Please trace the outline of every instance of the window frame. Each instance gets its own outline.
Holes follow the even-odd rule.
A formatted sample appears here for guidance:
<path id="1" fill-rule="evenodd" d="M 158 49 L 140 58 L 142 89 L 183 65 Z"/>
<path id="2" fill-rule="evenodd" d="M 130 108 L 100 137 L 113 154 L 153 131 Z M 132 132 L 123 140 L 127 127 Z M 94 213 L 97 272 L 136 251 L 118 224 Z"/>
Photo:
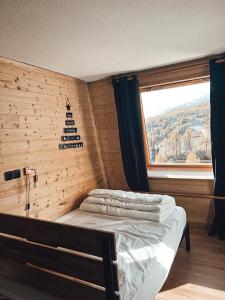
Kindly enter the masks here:
<path id="1" fill-rule="evenodd" d="M 151 164 L 149 149 L 147 137 L 146 126 L 144 116 L 143 103 L 141 99 L 141 114 L 142 122 L 144 145 L 145 154 L 147 169 L 152 170 L 160 170 L 164 171 L 168 170 L 173 171 L 177 170 L 182 171 L 212 171 L 212 163 L 210 164 L 187 164 L 189 165 L 181 164 Z M 166 83 L 167 82 L 152 85 L 144 86 L 140 86 L 139 90 L 140 94 L 140 99 L 141 97 L 141 93 L 145 92 L 158 90 L 171 88 L 174 87 L 185 86 L 194 84 L 207 82 L 211 80 L 210 79 L 209 74 L 208 76 L 204 76 L 199 78 L 195 78 L 179 81 L 170 82 Z"/>

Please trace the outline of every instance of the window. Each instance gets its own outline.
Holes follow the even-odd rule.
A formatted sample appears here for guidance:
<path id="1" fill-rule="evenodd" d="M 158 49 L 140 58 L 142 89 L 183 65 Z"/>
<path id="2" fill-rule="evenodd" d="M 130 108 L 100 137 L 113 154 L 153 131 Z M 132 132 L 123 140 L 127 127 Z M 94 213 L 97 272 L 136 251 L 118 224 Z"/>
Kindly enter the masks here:
<path id="1" fill-rule="evenodd" d="M 144 119 L 146 136 L 146 142 L 149 158 L 150 166 L 162 165 L 179 166 L 211 166 L 210 120 L 210 109 L 209 100 L 210 86 L 208 81 L 205 82 L 197 83 L 174 87 L 174 86 L 158 90 L 154 90 L 141 93 Z"/>

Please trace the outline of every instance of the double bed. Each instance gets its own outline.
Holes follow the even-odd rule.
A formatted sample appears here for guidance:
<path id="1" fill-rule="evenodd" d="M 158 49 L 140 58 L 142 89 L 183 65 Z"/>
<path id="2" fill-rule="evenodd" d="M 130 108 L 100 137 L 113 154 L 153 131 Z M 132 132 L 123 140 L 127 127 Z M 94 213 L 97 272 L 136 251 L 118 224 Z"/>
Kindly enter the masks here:
<path id="1" fill-rule="evenodd" d="M 117 217 L 95 214 L 81 211 L 77 209 L 57 220 L 57 222 L 72 225 L 112 232 L 115 232 L 118 271 L 119 288 L 121 299 L 126 300 L 152 300 L 161 288 L 167 277 L 181 240 L 186 223 L 186 214 L 183 208 L 177 206 L 173 213 L 162 223 L 137 219 L 133 219 L 121 217 Z"/>
<path id="2" fill-rule="evenodd" d="M 62 292 L 57 295 L 57 288 L 58 277 L 63 278 L 62 288 L 68 286 L 64 281 L 69 281 L 68 287 L 72 290 L 72 285 L 75 285 L 73 299 L 89 299 L 93 300 L 97 299 L 146 300 L 153 300 L 165 282 L 182 238 L 186 234 L 186 246 L 189 251 L 189 236 L 185 210 L 177 206 L 164 222 L 157 222 L 89 213 L 77 209 L 58 219 L 54 223 L 1 214 L 0 215 L 0 264 L 3 259 L 5 271 L 19 264 L 26 264 L 26 269 L 22 275 L 22 282 L 13 271 L 13 276 L 8 272 L 0 271 L 0 293 L 14 300 L 27 299 L 32 299 L 25 295 L 44 293 L 41 299 L 68 299 L 68 295 L 64 297 Z M 59 268 L 58 264 L 62 263 L 55 254 L 53 256 L 42 251 L 36 251 L 36 247 L 52 247 L 64 255 L 75 255 L 79 273 L 68 263 L 69 270 L 65 268 Z M 89 270 L 80 269 L 82 264 L 84 268 L 89 268 L 86 262 L 92 259 L 99 262 L 99 266 L 92 267 L 90 274 L 86 274 Z M 28 277 L 24 275 L 32 267 L 32 275 L 38 266 L 37 274 L 34 274 L 34 280 L 24 280 Z M 18 289 L 17 284 L 22 286 L 23 295 L 15 295 L 13 287 Z M 14 241 L 15 237 L 23 244 L 19 249 L 19 256 Z M 103 268 L 103 279 L 99 280 L 100 285 L 95 277 L 100 274 L 99 267 Z M 47 281 L 39 282 L 43 272 L 48 273 Z M 13 242 L 5 241 L 4 234 L 12 236 Z M 74 271 L 73 279 L 67 276 L 72 274 L 70 270 Z M 32 243 L 32 249 L 28 247 L 30 243 Z M 46 237 L 46 231 L 51 243 Z M 65 238 L 70 240 L 65 244 Z M 50 285 L 52 290 L 47 291 Z M 68 257 L 63 261 L 68 262 Z M 5 260 L 7 260 L 7 266 L 5 266 Z M 80 284 L 77 290 L 76 285 Z M 103 239 L 107 243 L 102 243 Z M 21 252 L 23 257 L 21 262 Z M 85 259 L 85 264 L 81 261 Z M 57 279 L 52 278 L 57 275 Z"/>

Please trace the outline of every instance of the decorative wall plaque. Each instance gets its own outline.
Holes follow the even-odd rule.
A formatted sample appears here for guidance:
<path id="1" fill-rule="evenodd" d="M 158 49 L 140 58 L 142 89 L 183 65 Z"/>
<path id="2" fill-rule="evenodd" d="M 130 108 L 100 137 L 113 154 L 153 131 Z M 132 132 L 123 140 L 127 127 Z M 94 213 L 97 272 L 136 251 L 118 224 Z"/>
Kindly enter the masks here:
<path id="1" fill-rule="evenodd" d="M 66 112 L 66 118 L 72 118 L 73 116 L 72 112 Z"/>
<path id="2" fill-rule="evenodd" d="M 74 136 L 61 136 L 61 140 L 63 141 L 67 141 L 80 140 L 80 135 L 76 135 Z"/>
<path id="3" fill-rule="evenodd" d="M 73 120 L 65 120 L 65 125 L 75 125 L 75 121 Z"/>
<path id="4" fill-rule="evenodd" d="M 77 132 L 77 128 L 72 128 L 68 127 L 70 128 L 64 128 L 63 132 L 66 133 L 76 133 Z"/>
<path id="5" fill-rule="evenodd" d="M 79 143 L 69 143 L 65 144 L 67 143 L 63 144 L 59 144 L 59 149 L 65 149 L 74 148 L 78 148 L 83 147 L 83 142 Z"/>
<path id="6" fill-rule="evenodd" d="M 68 127 L 63 128 L 63 130 L 64 134 L 68 134 L 69 135 L 62 135 L 61 137 L 61 141 L 66 142 L 70 141 L 70 143 L 61 143 L 57 146 L 59 146 L 59 149 L 65 149 L 78 148 L 83 147 L 83 142 L 75 142 L 71 143 L 71 141 L 75 141 L 79 140 L 80 141 L 81 137 L 80 135 L 70 135 L 70 133 L 77 133 L 77 128 L 72 126 L 76 125 L 75 124 L 75 121 L 71 118 L 73 118 L 73 114 L 71 110 L 71 105 L 69 100 L 67 96 L 66 107 L 67 111 L 66 112 L 66 116 L 65 125 Z"/>

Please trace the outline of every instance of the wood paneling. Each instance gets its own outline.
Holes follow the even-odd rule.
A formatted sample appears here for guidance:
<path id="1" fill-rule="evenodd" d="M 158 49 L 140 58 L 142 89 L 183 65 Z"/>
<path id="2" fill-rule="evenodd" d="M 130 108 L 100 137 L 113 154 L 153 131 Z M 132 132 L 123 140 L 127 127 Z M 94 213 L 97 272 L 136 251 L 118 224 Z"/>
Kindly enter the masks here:
<path id="1" fill-rule="evenodd" d="M 172 178 L 163 178 L 151 177 L 150 179 L 151 185 L 151 189 L 153 192 L 160 191 L 163 193 L 168 192 L 166 193 L 193 195 L 198 195 L 207 196 L 212 195 L 213 185 L 213 181 L 210 179 L 194 179 Z"/>
<path id="2" fill-rule="evenodd" d="M 213 193 L 213 180 L 207 179 L 190 179 L 168 178 L 150 178 L 150 186 L 151 192 L 158 193 L 163 193 L 172 195 L 175 197 L 177 205 L 184 207 L 187 213 L 189 221 L 193 223 L 203 224 L 202 225 L 211 223 L 212 217 L 212 200 L 210 197 Z"/>
<path id="3" fill-rule="evenodd" d="M 128 189 L 124 174 L 121 156 L 116 112 L 113 89 L 111 79 L 107 79 L 88 84 L 100 140 L 101 150 L 108 181 L 109 187 L 115 189 Z M 213 181 L 196 179 L 191 180 L 150 178 L 150 188 L 152 192 L 172 194 L 183 194 L 176 197 L 177 204 L 185 208 L 190 222 L 202 224 L 206 224 L 210 221 L 212 213 L 212 200 L 206 196 L 212 196 L 213 186 Z M 141 87 L 147 86 L 151 86 L 159 84 L 164 84 L 169 81 L 170 83 L 195 78 L 207 78 L 209 74 L 208 59 L 201 59 L 192 62 L 188 62 L 184 64 L 180 64 L 138 72 L 139 80 Z M 193 196 L 193 194 L 198 196 Z"/>
<path id="4" fill-rule="evenodd" d="M 143 88 L 155 86 L 175 83 L 180 82 L 184 82 L 192 80 L 201 79 L 208 79 L 209 75 L 209 67 L 208 58 L 200 59 L 183 63 L 179 63 L 162 67 L 149 69 L 149 70 L 139 72 L 138 74 L 140 87 Z"/>
<path id="5" fill-rule="evenodd" d="M 95 118 L 99 136 L 102 153 L 103 160 L 107 177 L 108 183 L 110 188 L 115 189 L 128 189 L 128 188 L 124 174 L 120 149 L 118 126 L 115 104 L 114 99 L 114 95 L 113 88 L 111 83 L 107 81 L 102 81 L 102 85 L 100 82 L 89 84 L 89 89 Z"/>
<path id="6" fill-rule="evenodd" d="M 35 168 L 39 177 L 38 187 L 34 189 L 31 182 L 30 201 L 31 205 L 30 216 L 52 220 L 66 213 L 78 205 L 87 192 L 96 187 L 106 187 L 106 181 L 97 132 L 87 85 L 83 81 L 57 73 L 9 60 L 4 58 L 0 58 L 0 186 L 0 211 L 21 215 L 25 215 L 25 206 L 27 199 L 27 185 L 25 176 L 16 180 L 5 182 L 3 174 L 5 171 L 27 167 Z M 64 130 L 66 96 L 70 99 L 76 125 L 84 143 L 84 148 L 62 150 L 58 150 L 58 144 Z"/>

